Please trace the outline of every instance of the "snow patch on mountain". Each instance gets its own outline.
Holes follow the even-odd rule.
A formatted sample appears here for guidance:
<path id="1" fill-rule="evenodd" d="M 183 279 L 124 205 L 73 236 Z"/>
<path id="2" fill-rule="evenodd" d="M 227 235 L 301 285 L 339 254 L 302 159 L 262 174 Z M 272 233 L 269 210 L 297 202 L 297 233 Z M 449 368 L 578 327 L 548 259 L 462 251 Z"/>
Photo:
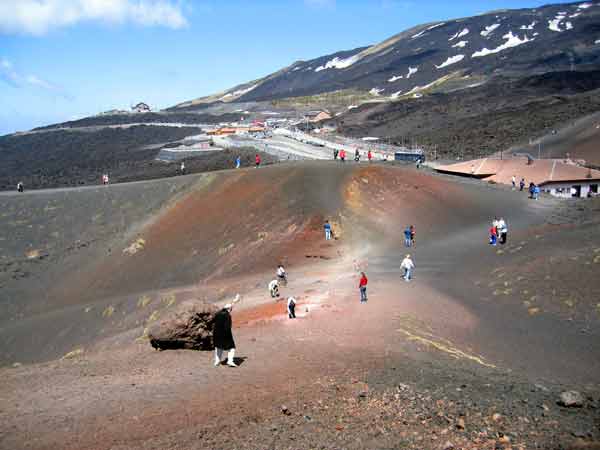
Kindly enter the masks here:
<path id="1" fill-rule="evenodd" d="M 581 15 L 582 14 L 581 12 L 577 12 L 577 13 L 572 14 L 567 17 L 571 18 L 575 18 Z"/>
<path id="2" fill-rule="evenodd" d="M 596 44 L 600 44 L 600 39 L 598 39 L 593 43 Z"/>
<path id="3" fill-rule="evenodd" d="M 449 41 L 453 41 L 455 39 L 460 38 L 469 34 L 469 30 L 468 28 L 464 28 L 464 29 L 459 32 L 458 32 L 450 38 L 449 37 Z"/>
<path id="4" fill-rule="evenodd" d="M 594 5 L 591 3 L 581 3 L 583 4 L 579 4 L 577 8 L 580 10 L 586 9 L 591 7 Z"/>
<path id="5" fill-rule="evenodd" d="M 351 105 L 346 108 L 349 110 L 350 110 L 358 108 L 358 106 L 356 105 Z"/>
<path id="6" fill-rule="evenodd" d="M 358 54 L 345 59 L 340 59 L 338 56 L 329 61 L 324 65 L 319 66 L 315 70 L 315 72 L 320 72 L 320 71 L 333 68 L 338 69 L 344 69 L 350 66 L 356 62 L 360 59 Z"/>
<path id="7" fill-rule="evenodd" d="M 249 88 L 237 90 L 233 92 L 228 93 L 221 97 L 219 100 L 225 100 L 232 97 L 238 97 L 243 95 L 251 91 L 256 88 L 260 84 L 256 84 L 254 85 L 249 87 Z"/>
<path id="8" fill-rule="evenodd" d="M 401 75 L 399 76 L 393 76 L 389 79 L 387 81 L 391 83 L 396 81 L 400 79 L 403 79 L 403 76 Z"/>
<path id="9" fill-rule="evenodd" d="M 420 37 L 424 35 L 427 32 L 443 25 L 445 25 L 445 22 L 442 22 L 429 27 L 414 35 L 413 35 L 411 39 L 415 39 Z"/>
<path id="10" fill-rule="evenodd" d="M 415 68 L 409 67 L 409 70 L 407 75 L 406 78 L 409 79 L 412 75 L 417 73 L 418 69 L 418 67 Z"/>
<path id="11" fill-rule="evenodd" d="M 465 55 L 460 54 L 452 57 L 449 57 L 445 62 L 438 66 L 438 65 L 435 66 L 438 70 L 453 64 L 455 64 L 463 60 L 465 56 Z"/>
<path id="12" fill-rule="evenodd" d="M 566 12 L 559 12 L 555 17 L 554 19 L 548 21 L 548 28 L 552 31 L 558 32 L 562 32 L 563 31 L 560 27 L 561 22 L 566 18 L 567 14 Z"/>
<path id="13" fill-rule="evenodd" d="M 461 41 L 451 46 L 454 48 L 464 48 L 468 43 L 468 41 Z"/>
<path id="14" fill-rule="evenodd" d="M 485 48 L 472 54 L 473 58 L 485 56 L 492 54 L 498 53 L 504 50 L 518 46 L 534 40 L 535 39 L 530 39 L 525 35 L 523 39 L 521 39 L 516 35 L 510 32 L 502 37 L 507 41 L 505 43 L 494 49 L 490 50 Z"/>
<path id="15" fill-rule="evenodd" d="M 480 32 L 481 36 L 487 37 L 501 25 L 499 24 L 492 24 L 494 25 L 486 26 L 485 29 Z"/>
<path id="16" fill-rule="evenodd" d="M 537 23 L 538 22 L 534 21 L 532 23 L 528 25 L 524 25 L 519 28 L 522 30 L 533 30 L 535 26 Z"/>
<path id="17" fill-rule="evenodd" d="M 398 91 L 394 93 L 390 96 L 391 99 L 395 99 L 399 97 L 402 93 L 403 91 L 401 90 L 399 91 Z"/>
<path id="18" fill-rule="evenodd" d="M 385 89 L 375 88 L 377 87 L 373 88 L 369 91 L 369 94 L 376 96 L 379 96 L 384 90 Z"/>
<path id="19" fill-rule="evenodd" d="M 573 26 L 571 22 L 569 21 L 565 23 L 566 29 L 567 30 L 569 30 L 573 29 Z"/>

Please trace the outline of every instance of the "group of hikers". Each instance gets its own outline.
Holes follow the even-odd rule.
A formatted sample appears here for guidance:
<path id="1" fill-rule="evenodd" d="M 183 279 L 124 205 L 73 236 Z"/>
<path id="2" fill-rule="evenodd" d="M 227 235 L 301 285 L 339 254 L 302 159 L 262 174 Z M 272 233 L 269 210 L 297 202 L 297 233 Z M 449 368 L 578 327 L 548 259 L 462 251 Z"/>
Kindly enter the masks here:
<path id="1" fill-rule="evenodd" d="M 499 241 L 501 245 L 505 245 L 507 241 L 508 227 L 506 222 L 502 216 L 499 220 L 496 216 L 493 221 L 489 231 L 490 239 L 490 245 L 496 246 Z"/>
<path id="2" fill-rule="evenodd" d="M 540 192 L 540 187 L 534 183 L 530 181 L 528 189 L 530 199 L 538 200 Z M 519 191 L 523 191 L 525 187 L 526 183 L 523 177 L 519 182 Z M 512 189 L 516 191 L 516 177 L 514 174 L 511 179 Z"/>
<path id="3" fill-rule="evenodd" d="M 405 241 L 405 245 L 406 247 L 410 247 L 415 246 L 416 242 L 415 241 L 416 231 L 414 226 L 412 225 L 411 225 L 406 227 L 404 231 Z"/>
<path id="4" fill-rule="evenodd" d="M 334 160 L 338 160 L 338 156 L 341 162 L 345 162 L 346 158 L 346 151 L 343 149 L 339 150 L 334 148 L 333 152 L 333 156 Z M 358 149 L 356 149 L 354 159 L 356 162 L 360 162 L 361 155 Z M 373 159 L 373 155 L 370 149 L 367 152 L 367 158 L 370 163 Z"/>

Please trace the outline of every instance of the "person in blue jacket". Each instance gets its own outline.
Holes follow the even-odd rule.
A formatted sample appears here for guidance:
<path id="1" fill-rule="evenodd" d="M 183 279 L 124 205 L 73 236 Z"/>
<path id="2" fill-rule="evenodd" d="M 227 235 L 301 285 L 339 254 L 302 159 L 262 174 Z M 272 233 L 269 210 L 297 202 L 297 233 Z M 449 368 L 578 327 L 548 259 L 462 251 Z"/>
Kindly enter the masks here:
<path id="1" fill-rule="evenodd" d="M 405 239 L 405 245 L 406 247 L 410 247 L 411 246 L 412 238 L 412 232 L 409 225 L 408 225 L 404 231 Z"/>
<path id="2" fill-rule="evenodd" d="M 332 229 L 330 224 L 328 220 L 326 220 L 324 225 L 325 235 L 325 239 L 327 240 L 331 240 L 332 236 Z"/>

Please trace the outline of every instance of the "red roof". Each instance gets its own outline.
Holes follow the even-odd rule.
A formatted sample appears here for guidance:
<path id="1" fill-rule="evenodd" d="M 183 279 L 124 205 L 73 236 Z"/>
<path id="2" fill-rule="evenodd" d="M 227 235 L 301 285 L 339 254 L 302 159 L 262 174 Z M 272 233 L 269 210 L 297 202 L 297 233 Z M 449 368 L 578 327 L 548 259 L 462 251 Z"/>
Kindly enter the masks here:
<path id="1" fill-rule="evenodd" d="M 517 158 L 501 159 L 483 158 L 444 166 L 440 166 L 435 169 L 441 172 L 466 176 L 470 176 L 499 183 L 511 184 L 513 175 L 519 182 L 522 177 L 527 183 L 532 182 L 536 184 L 555 182 L 587 181 L 600 178 L 600 171 L 589 169 L 561 159 L 544 159 L 534 160 L 529 165 L 527 158 Z"/>

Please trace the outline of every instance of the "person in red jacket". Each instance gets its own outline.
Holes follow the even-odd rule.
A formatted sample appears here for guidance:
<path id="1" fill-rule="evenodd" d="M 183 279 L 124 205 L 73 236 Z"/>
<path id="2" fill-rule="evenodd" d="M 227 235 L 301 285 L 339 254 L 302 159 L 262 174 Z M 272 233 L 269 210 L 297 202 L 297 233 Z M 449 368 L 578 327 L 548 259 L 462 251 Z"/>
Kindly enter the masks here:
<path id="1" fill-rule="evenodd" d="M 373 161 L 372 160 L 372 154 L 371 150 L 368 150 L 367 157 L 369 162 Z"/>
<path id="2" fill-rule="evenodd" d="M 339 153 L 340 160 L 345 163 L 346 153 L 344 149 L 341 149 Z"/>
<path id="3" fill-rule="evenodd" d="M 359 282 L 360 298 L 360 302 L 362 303 L 366 303 L 367 301 L 367 292 L 366 294 L 368 280 L 364 272 L 361 272 L 361 277 Z"/>
<path id="4" fill-rule="evenodd" d="M 256 154 L 255 159 L 256 168 L 258 168 L 260 166 L 261 162 L 261 158 L 259 154 Z"/>

